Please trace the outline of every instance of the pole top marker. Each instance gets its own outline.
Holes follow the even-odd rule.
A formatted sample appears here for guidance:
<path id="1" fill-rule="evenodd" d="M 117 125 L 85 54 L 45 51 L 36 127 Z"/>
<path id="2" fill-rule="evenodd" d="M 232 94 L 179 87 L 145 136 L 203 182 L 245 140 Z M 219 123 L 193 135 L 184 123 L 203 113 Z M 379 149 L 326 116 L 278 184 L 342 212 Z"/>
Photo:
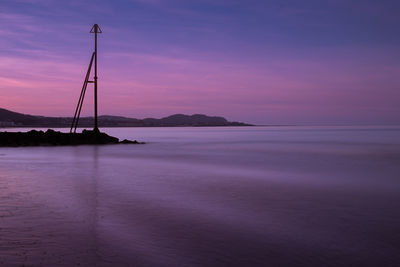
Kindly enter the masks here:
<path id="1" fill-rule="evenodd" d="M 98 25 L 99 24 L 94 24 L 94 25 L 90 31 L 90 33 L 102 33 L 102 31 Z"/>

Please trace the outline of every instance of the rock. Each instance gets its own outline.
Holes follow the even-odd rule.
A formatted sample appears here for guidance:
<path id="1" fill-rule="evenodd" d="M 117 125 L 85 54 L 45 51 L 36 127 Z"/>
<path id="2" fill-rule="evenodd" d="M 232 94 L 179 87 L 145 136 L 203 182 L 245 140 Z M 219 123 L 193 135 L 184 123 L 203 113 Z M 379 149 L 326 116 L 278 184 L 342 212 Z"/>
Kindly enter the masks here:
<path id="1" fill-rule="evenodd" d="M 82 133 L 64 133 L 55 131 L 49 128 L 46 132 L 40 131 L 32 130 L 28 132 L 0 132 L 0 146 L 6 147 L 13 146 L 11 147 L 20 146 L 55 146 L 78 145 L 85 145 L 108 144 L 141 144 L 135 140 L 133 141 L 125 139 L 121 143 L 118 138 L 108 135 L 99 131 L 95 131 L 83 130 Z"/>
<path id="2" fill-rule="evenodd" d="M 124 144 L 145 144 L 143 142 L 139 142 L 136 140 L 133 141 L 125 139 L 119 143 Z"/>

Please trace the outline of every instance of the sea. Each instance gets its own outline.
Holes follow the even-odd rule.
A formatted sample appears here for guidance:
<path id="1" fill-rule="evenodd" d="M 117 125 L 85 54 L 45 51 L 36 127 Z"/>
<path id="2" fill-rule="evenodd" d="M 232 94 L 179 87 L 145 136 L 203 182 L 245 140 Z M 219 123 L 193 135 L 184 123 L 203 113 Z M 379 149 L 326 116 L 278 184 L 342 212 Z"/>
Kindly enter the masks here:
<path id="1" fill-rule="evenodd" d="M 249 127 L 104 128 L 100 130 L 119 138 L 142 141 L 147 144 L 127 144 L 87 146 L 0 148 L 0 266 L 269 266 L 273 267 L 286 266 L 363 266 L 400 266 L 400 126 L 315 127 L 298 126 L 266 127 Z M 25 131 L 30 129 L 9 128 L 2 131 Z"/>

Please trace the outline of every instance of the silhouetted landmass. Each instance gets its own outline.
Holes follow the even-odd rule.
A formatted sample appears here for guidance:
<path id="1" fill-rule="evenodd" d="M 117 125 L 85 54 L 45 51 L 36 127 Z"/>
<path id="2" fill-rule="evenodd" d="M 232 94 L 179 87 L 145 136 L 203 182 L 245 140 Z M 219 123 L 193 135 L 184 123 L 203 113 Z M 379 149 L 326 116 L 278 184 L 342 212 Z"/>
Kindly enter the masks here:
<path id="1" fill-rule="evenodd" d="M 238 122 L 228 122 L 224 117 L 208 116 L 200 114 L 190 115 L 176 114 L 164 118 L 158 119 L 153 118 L 139 119 L 116 116 L 112 116 L 106 115 L 98 117 L 99 127 L 163 127 L 167 126 L 171 127 L 180 126 L 252 126 L 249 124 Z M 72 122 L 72 117 L 50 117 L 27 115 L 0 108 L 0 127 L 70 127 Z M 79 127 L 93 127 L 93 117 L 81 117 L 79 120 Z"/>
<path id="2" fill-rule="evenodd" d="M 98 131 L 93 131 L 83 130 L 82 133 L 64 133 L 56 131 L 50 129 L 45 132 L 41 131 L 32 130 L 28 132 L 0 132 L 0 146 L 5 147 L 30 146 L 57 146 L 76 145 L 80 145 L 117 144 L 143 144 L 136 141 L 137 140 L 132 141 L 128 140 L 119 141 L 119 139 Z"/>

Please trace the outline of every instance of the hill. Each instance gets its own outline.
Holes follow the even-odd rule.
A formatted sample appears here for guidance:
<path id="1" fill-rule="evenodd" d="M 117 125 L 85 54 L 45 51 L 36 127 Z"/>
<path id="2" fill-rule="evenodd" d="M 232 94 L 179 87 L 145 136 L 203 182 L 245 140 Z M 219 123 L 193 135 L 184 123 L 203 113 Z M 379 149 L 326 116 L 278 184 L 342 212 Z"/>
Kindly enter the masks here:
<path id="1" fill-rule="evenodd" d="M 159 119 L 152 118 L 140 119 L 117 116 L 104 115 L 98 117 L 99 127 L 162 127 L 193 126 L 252 126 L 249 124 L 238 122 L 228 122 L 225 118 L 216 116 L 210 116 L 199 114 L 190 115 L 177 114 Z M 15 112 L 0 108 L 0 127 L 66 127 L 70 127 L 72 122 L 72 117 L 51 117 L 28 115 Z M 81 117 L 79 120 L 79 127 L 93 127 L 93 117 Z"/>

